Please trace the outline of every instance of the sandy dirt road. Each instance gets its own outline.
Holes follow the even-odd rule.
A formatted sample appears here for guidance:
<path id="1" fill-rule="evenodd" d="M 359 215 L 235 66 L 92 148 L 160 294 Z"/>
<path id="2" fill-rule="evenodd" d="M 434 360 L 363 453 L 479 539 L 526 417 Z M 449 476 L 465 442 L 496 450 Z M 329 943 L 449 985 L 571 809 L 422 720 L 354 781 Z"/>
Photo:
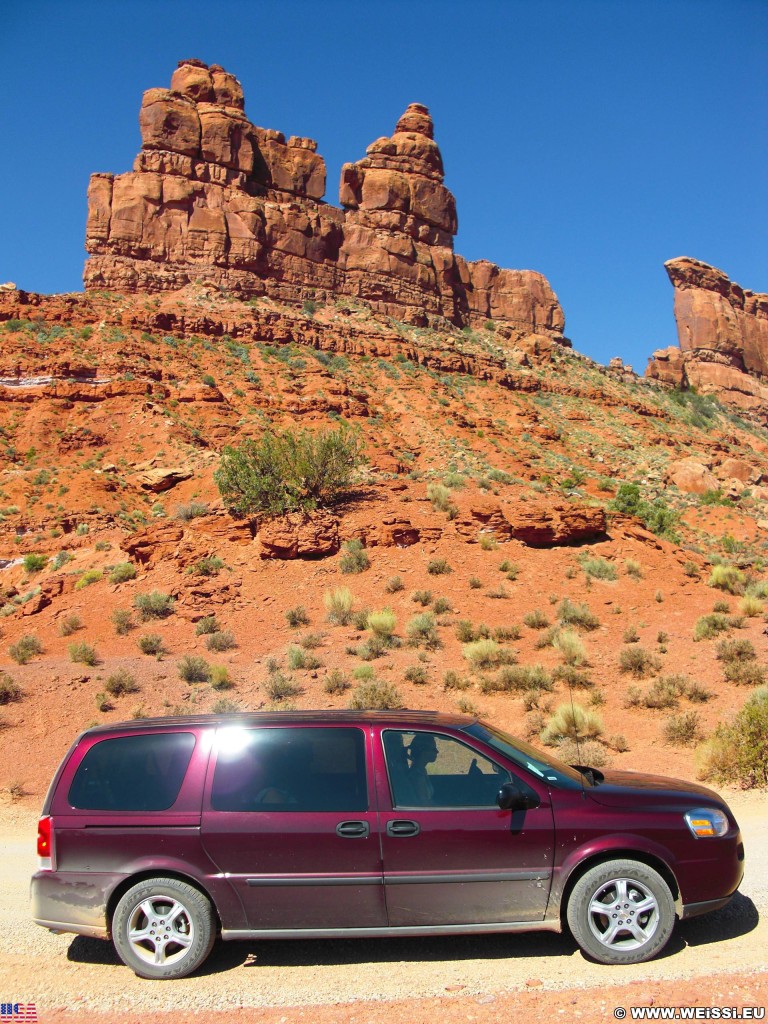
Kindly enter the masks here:
<path id="1" fill-rule="evenodd" d="M 662 1005 L 767 1006 L 768 993 L 768 794 L 732 794 L 729 799 L 741 826 L 747 853 L 747 870 L 740 893 L 725 910 L 680 924 L 664 955 L 648 964 L 622 968 L 600 966 L 587 961 L 569 937 L 547 934 L 411 939 L 218 943 L 200 975 L 168 984 L 140 980 L 118 962 L 110 944 L 69 935 L 55 936 L 35 926 L 29 918 L 28 880 L 35 867 L 34 842 L 36 819 L 27 811 L 6 809 L 0 821 L 2 931 L 0 935 L 0 1001 L 36 1003 L 40 1021 L 99 1020 L 103 1024 L 160 1018 L 178 1024 L 193 1020 L 250 1021 L 268 1024 L 407 1021 L 484 1021 L 552 1019 L 609 1020 L 615 1006 Z"/>

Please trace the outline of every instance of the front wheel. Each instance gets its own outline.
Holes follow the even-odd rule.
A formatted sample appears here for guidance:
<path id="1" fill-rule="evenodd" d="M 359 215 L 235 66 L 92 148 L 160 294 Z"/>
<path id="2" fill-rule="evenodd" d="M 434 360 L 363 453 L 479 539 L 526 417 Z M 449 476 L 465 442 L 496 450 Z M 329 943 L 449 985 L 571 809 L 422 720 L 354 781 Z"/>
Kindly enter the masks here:
<path id="1" fill-rule="evenodd" d="M 140 977 L 159 980 L 185 977 L 198 968 L 208 956 L 215 940 L 214 916 L 209 900 L 193 886 L 174 878 L 154 878 L 139 883 L 126 892 L 117 904 L 112 921 L 112 939 L 120 959 Z"/>
<path id="2" fill-rule="evenodd" d="M 663 949 L 671 936 L 675 921 L 674 901 L 668 885 L 659 873 L 642 862 L 630 860 L 615 860 L 602 863 L 590 869 L 578 880 L 571 893 L 567 908 L 567 918 L 572 934 L 583 951 L 599 962 L 606 964 L 634 964 L 650 960 Z"/>

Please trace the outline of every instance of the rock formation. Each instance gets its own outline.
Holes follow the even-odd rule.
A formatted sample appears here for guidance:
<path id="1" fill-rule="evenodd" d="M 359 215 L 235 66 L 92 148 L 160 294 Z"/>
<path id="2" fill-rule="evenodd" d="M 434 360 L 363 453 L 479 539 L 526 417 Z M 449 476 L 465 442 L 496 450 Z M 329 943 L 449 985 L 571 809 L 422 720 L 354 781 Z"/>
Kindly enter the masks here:
<path id="1" fill-rule="evenodd" d="M 704 393 L 710 393 L 747 409 L 768 411 L 768 294 L 759 294 L 742 288 L 721 271 L 705 263 L 686 257 L 669 260 L 665 266 L 675 290 L 674 307 L 680 348 L 671 347 L 654 352 L 645 375 L 675 386 L 691 386 Z"/>
<path id="2" fill-rule="evenodd" d="M 143 145 L 131 173 L 92 175 L 88 193 L 86 288 L 104 288 L 122 292 L 175 290 L 197 279 L 208 280 L 242 298 L 266 295 L 291 302 L 342 295 L 365 300 L 377 311 L 411 323 L 430 324 L 445 319 L 460 327 L 495 320 L 504 336 L 518 340 L 532 334 L 561 338 L 565 320 L 555 294 L 541 273 L 501 269 L 488 261 L 467 262 L 452 251 L 457 225 L 455 199 L 443 183 L 443 165 L 428 109 L 412 103 L 397 123 L 393 136 L 372 142 L 364 159 L 343 166 L 340 190 L 341 209 L 323 203 L 327 170 L 314 141 L 255 126 L 245 116 L 241 83 L 219 67 L 192 60 L 179 63 L 169 89 L 149 89 L 144 96 L 139 118 Z"/>

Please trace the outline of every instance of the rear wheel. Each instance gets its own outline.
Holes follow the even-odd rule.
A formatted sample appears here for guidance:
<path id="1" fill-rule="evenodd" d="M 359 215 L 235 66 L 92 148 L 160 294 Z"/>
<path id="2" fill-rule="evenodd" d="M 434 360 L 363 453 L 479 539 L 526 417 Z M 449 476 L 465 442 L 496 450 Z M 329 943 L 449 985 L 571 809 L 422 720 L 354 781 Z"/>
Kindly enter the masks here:
<path id="1" fill-rule="evenodd" d="M 674 901 L 668 885 L 659 873 L 642 862 L 630 860 L 613 860 L 598 865 L 590 869 L 578 880 L 571 893 L 567 908 L 567 920 L 573 935 L 582 950 L 599 962 L 607 964 L 635 964 L 651 959 L 663 949 L 671 936 L 675 921 Z"/>
<path id="2" fill-rule="evenodd" d="M 112 938 L 120 959 L 140 977 L 151 979 L 168 979 L 185 977 L 199 967 L 208 956 L 215 940 L 214 916 L 210 902 L 201 892 L 185 882 L 171 878 L 154 878 L 139 883 L 125 893 L 117 905 L 112 922 Z"/>

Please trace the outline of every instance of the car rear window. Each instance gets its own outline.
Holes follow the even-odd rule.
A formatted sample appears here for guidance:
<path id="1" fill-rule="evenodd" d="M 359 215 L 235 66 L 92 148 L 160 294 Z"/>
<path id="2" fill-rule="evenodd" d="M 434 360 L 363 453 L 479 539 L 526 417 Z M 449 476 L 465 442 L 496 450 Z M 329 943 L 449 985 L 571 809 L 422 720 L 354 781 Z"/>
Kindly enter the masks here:
<path id="1" fill-rule="evenodd" d="M 69 790 L 68 799 L 72 807 L 85 810 L 121 811 L 156 811 L 169 809 L 176 802 L 195 744 L 195 734 L 183 732 L 147 734 L 105 739 L 97 743 L 89 749 L 77 770 Z"/>
<path id="2" fill-rule="evenodd" d="M 214 810 L 279 812 L 322 811 L 345 812 L 363 811 L 369 808 L 365 764 L 365 736 L 359 728 L 280 728 L 257 729 L 227 728 L 219 730 L 217 759 L 211 794 L 211 805 Z"/>

